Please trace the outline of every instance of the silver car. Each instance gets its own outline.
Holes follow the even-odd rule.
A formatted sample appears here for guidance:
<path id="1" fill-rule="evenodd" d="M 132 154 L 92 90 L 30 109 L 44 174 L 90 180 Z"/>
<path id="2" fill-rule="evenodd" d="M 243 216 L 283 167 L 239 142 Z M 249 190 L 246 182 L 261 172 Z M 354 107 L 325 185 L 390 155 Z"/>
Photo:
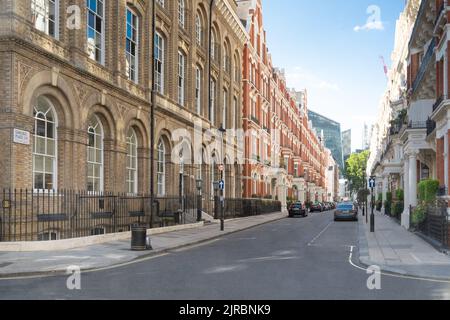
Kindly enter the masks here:
<path id="1" fill-rule="evenodd" d="M 353 203 L 341 203 L 339 204 L 338 204 L 334 214 L 334 220 L 337 221 L 358 221 L 358 210 L 354 205 Z"/>

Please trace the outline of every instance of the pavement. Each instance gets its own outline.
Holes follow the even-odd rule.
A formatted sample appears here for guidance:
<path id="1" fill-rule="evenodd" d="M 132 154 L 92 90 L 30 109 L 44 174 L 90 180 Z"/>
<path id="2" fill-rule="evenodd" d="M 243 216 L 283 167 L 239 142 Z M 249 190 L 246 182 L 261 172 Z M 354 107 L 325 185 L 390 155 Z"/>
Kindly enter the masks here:
<path id="1" fill-rule="evenodd" d="M 13 277 L 64 274 L 69 266 L 77 266 L 83 271 L 94 270 L 123 265 L 140 259 L 144 259 L 176 249 L 194 245 L 263 224 L 285 218 L 288 214 L 279 213 L 228 220 L 225 223 L 225 231 L 221 231 L 219 222 L 215 221 L 202 227 L 170 232 L 151 236 L 151 243 L 153 250 L 145 251 L 130 251 L 130 240 L 117 241 L 61 251 L 10 252 L 0 252 L 0 279 Z"/>
<path id="2" fill-rule="evenodd" d="M 381 213 L 377 212 L 375 215 L 375 233 L 370 233 L 370 223 L 366 225 L 366 219 L 361 214 L 359 221 L 359 249 L 360 255 L 359 259 L 360 263 L 366 266 L 376 265 L 384 271 L 409 276 L 446 280 L 450 280 L 450 256 L 437 250 L 430 244 L 417 235 L 407 230 L 391 218 Z"/>
<path id="3" fill-rule="evenodd" d="M 333 222 L 333 212 L 311 214 L 308 218 L 282 219 L 230 234 L 193 246 L 172 250 L 148 259 L 143 259 L 121 266 L 81 273 L 79 290 L 72 290 L 67 284 L 71 278 L 67 275 L 18 279 L 0 279 L 0 300 L 20 299 L 57 300 L 101 300 L 105 299 L 148 300 L 191 300 L 198 304 L 200 300 L 223 300 L 225 305 L 232 300 L 317 300 L 321 299 L 342 300 L 367 300 L 450 299 L 450 282 L 420 280 L 399 276 L 381 275 L 380 290 L 374 290 L 366 284 L 372 275 L 367 273 L 366 269 L 354 264 L 358 259 L 358 222 Z"/>

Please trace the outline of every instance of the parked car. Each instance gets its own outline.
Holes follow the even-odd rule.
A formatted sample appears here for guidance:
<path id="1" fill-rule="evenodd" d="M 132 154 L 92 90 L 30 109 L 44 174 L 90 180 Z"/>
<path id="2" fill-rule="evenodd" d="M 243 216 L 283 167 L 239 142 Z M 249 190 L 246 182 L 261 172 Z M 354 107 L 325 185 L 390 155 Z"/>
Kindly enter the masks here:
<path id="1" fill-rule="evenodd" d="M 313 204 L 312 203 L 310 210 L 310 212 L 323 212 L 323 207 L 321 203 L 317 202 Z"/>
<path id="2" fill-rule="evenodd" d="M 334 220 L 337 221 L 358 221 L 358 210 L 353 203 L 340 203 L 339 205 L 338 203 L 336 210 L 334 214 Z"/>
<path id="3" fill-rule="evenodd" d="M 306 207 L 300 202 L 294 202 L 289 208 L 289 217 L 293 217 L 300 216 L 307 217 L 308 215 Z"/>

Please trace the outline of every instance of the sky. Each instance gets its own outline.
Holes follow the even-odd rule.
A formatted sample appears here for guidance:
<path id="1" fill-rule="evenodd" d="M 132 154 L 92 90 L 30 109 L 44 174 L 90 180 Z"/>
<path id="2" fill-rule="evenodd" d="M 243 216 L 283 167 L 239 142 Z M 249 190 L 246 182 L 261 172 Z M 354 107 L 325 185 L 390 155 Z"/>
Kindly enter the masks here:
<path id="1" fill-rule="evenodd" d="M 356 0 L 262 0 L 264 27 L 267 32 L 267 42 L 274 66 L 285 69 L 288 86 L 300 90 L 306 88 L 308 92 L 308 105 L 310 109 L 341 123 L 341 131 L 352 129 L 352 150 L 361 149 L 364 123 L 371 124 L 375 123 L 378 112 L 379 102 L 387 86 L 387 81 L 381 56 L 389 68 L 391 64 L 391 55 L 394 45 L 396 21 L 404 7 L 406 0 L 382 0 L 376 1 Z"/>

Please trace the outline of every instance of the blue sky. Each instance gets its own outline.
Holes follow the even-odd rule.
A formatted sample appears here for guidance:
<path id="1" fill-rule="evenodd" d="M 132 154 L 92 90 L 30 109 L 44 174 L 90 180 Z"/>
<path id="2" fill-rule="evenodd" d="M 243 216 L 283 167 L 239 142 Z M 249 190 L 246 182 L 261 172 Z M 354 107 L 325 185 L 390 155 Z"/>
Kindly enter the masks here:
<path id="1" fill-rule="evenodd" d="M 377 1 L 353 0 L 262 0 L 264 19 L 264 27 L 267 31 L 268 43 L 274 66 L 286 69 L 288 86 L 298 89 L 308 88 L 309 108 L 341 123 L 342 130 L 352 129 L 353 149 L 361 148 L 364 122 L 372 125 L 376 119 L 380 99 L 386 87 L 386 81 L 380 56 L 384 56 L 387 66 L 391 66 L 390 57 L 394 45 L 395 27 L 396 21 L 404 7 L 405 0 L 381 0 Z M 374 10 L 367 14 L 369 6 L 378 6 L 380 19 Z"/>

